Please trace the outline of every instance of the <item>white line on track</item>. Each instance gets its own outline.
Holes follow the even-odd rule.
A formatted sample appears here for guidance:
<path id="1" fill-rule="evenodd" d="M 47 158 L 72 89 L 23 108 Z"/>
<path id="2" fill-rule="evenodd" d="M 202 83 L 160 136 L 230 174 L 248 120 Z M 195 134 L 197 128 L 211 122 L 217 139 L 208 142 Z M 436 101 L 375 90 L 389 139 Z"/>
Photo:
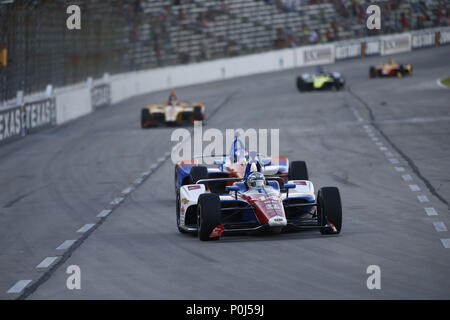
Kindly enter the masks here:
<path id="1" fill-rule="evenodd" d="M 25 287 L 30 283 L 33 281 L 31 280 L 19 280 L 16 284 L 7 291 L 7 293 L 18 293 L 22 292 Z"/>
<path id="2" fill-rule="evenodd" d="M 411 191 L 416 192 L 421 190 L 419 186 L 415 184 L 411 184 L 413 185 L 408 185 Z"/>
<path id="3" fill-rule="evenodd" d="M 364 120 L 360 115 L 358 111 L 355 108 L 351 107 L 350 108 L 355 117 L 357 118 L 358 122 L 363 122 Z"/>
<path id="4" fill-rule="evenodd" d="M 97 217 L 102 218 L 106 217 L 107 216 L 111 213 L 112 210 L 104 210 L 100 212 L 97 216 Z"/>
<path id="5" fill-rule="evenodd" d="M 118 197 L 116 198 L 110 202 L 110 205 L 117 205 L 121 203 L 124 199 L 123 197 Z"/>
<path id="6" fill-rule="evenodd" d="M 430 216 L 437 216 L 438 214 L 436 210 L 434 209 L 436 208 L 430 207 L 426 207 L 428 208 L 424 208 L 427 215 Z"/>
<path id="7" fill-rule="evenodd" d="M 398 164 L 399 162 L 400 161 L 394 158 L 392 158 L 388 160 L 393 164 Z"/>
<path id="8" fill-rule="evenodd" d="M 409 174 L 404 174 L 403 176 L 402 174 L 402 179 L 405 181 L 412 181 L 413 179 L 411 175 Z"/>
<path id="9" fill-rule="evenodd" d="M 446 248 L 450 248 L 450 239 L 448 238 L 446 239 L 441 239 L 441 241 L 444 247 Z"/>
<path id="10" fill-rule="evenodd" d="M 165 153 L 165 157 L 167 157 L 171 156 L 171 152 L 170 151 Z"/>
<path id="11" fill-rule="evenodd" d="M 71 247 L 76 241 L 77 240 L 67 240 L 63 242 L 60 246 L 55 249 L 57 250 L 65 250 Z"/>
<path id="12" fill-rule="evenodd" d="M 386 151 L 389 149 L 387 148 L 383 146 L 382 145 L 379 149 L 382 151 Z"/>
<path id="13" fill-rule="evenodd" d="M 121 192 L 123 195 L 127 195 L 133 191 L 134 189 L 133 187 L 129 187 L 125 189 Z"/>
<path id="14" fill-rule="evenodd" d="M 448 231 L 448 230 L 445 224 L 444 223 L 444 222 L 439 221 L 437 222 L 433 222 L 434 227 L 437 232 L 444 232 Z"/>
<path id="15" fill-rule="evenodd" d="M 388 157 L 393 157 L 393 156 L 392 152 L 387 151 L 386 153 L 385 151 L 385 156 Z"/>
<path id="16" fill-rule="evenodd" d="M 404 172 L 405 171 L 404 167 L 395 167 L 395 170 L 398 172 Z"/>
<path id="17" fill-rule="evenodd" d="M 158 163 L 154 164 L 149 168 L 152 170 L 154 170 L 158 165 Z"/>
<path id="18" fill-rule="evenodd" d="M 143 181 L 143 179 L 141 178 L 136 178 L 138 179 L 134 180 L 133 184 L 138 185 L 142 183 Z"/>
<path id="19" fill-rule="evenodd" d="M 372 139 L 373 142 L 377 142 L 380 140 L 378 138 L 374 137 Z"/>
<path id="20" fill-rule="evenodd" d="M 376 145 L 381 147 L 382 145 L 383 147 L 383 143 L 381 142 L 376 142 Z"/>
<path id="21" fill-rule="evenodd" d="M 41 263 L 36 266 L 36 268 L 40 269 L 47 268 L 55 261 L 57 260 L 57 257 L 46 257 Z"/>
<path id="22" fill-rule="evenodd" d="M 429 202 L 429 200 L 427 196 L 425 195 L 418 195 L 417 197 L 419 201 L 419 202 L 423 203 L 425 202 Z"/>
<path id="23" fill-rule="evenodd" d="M 163 162 L 165 159 L 165 157 L 160 157 L 162 158 L 157 159 L 158 164 L 159 162 Z"/>
<path id="24" fill-rule="evenodd" d="M 91 229 L 95 224 L 87 224 L 85 225 L 76 231 L 79 233 L 84 233 Z"/>

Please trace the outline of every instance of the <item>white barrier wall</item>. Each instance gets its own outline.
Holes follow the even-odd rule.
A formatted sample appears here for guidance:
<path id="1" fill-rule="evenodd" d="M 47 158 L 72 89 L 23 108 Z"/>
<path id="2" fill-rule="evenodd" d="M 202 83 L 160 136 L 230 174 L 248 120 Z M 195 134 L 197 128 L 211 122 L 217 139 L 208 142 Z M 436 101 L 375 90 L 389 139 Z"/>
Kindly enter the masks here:
<path id="1" fill-rule="evenodd" d="M 58 125 L 78 118 L 91 112 L 92 111 L 91 100 L 91 94 L 90 89 L 87 84 L 61 90 L 57 90 L 55 93 L 56 105 L 56 124 Z"/>
<path id="2" fill-rule="evenodd" d="M 309 66 L 314 65 L 334 63 L 335 61 L 335 44 L 324 44 L 322 45 L 318 45 L 301 47 L 294 49 L 296 57 L 297 66 Z"/>
<path id="3" fill-rule="evenodd" d="M 111 77 L 111 100 L 113 104 L 123 100 L 140 94 L 177 87 L 197 84 L 266 72 L 276 71 L 295 67 L 295 57 L 292 49 L 285 49 L 283 50 L 232 58 L 222 59 L 199 63 L 147 70 L 143 71 L 123 74 Z"/>
<path id="4" fill-rule="evenodd" d="M 404 34 L 382 37 L 380 45 L 381 51 L 381 55 L 390 55 L 405 52 L 411 51 L 411 33 L 406 33 Z"/>

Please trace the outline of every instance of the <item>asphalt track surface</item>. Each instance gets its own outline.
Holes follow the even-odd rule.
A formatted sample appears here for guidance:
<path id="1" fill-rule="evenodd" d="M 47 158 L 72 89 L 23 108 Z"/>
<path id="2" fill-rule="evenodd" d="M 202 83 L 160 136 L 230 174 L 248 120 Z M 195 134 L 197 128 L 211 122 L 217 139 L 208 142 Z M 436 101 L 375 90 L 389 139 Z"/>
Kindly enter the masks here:
<path id="1" fill-rule="evenodd" d="M 208 112 L 206 128 L 280 128 L 280 153 L 288 156 L 290 160 L 306 160 L 315 187 L 333 185 L 340 188 L 343 205 L 343 230 L 339 236 L 322 236 L 317 232 L 292 233 L 273 236 L 227 236 L 216 242 L 200 242 L 195 236 L 179 234 L 175 224 L 175 202 L 173 184 L 173 165 L 167 156 L 174 144 L 169 140 L 173 128 L 142 130 L 139 126 L 139 110 L 145 103 L 165 101 L 169 92 L 160 92 L 134 98 L 102 110 L 66 125 L 39 133 L 0 148 L 0 299 L 382 299 L 450 299 L 450 250 L 441 239 L 450 239 L 450 207 L 450 91 L 436 85 L 436 79 L 450 74 L 450 47 L 425 49 L 396 56 L 398 62 L 413 63 L 415 75 L 401 79 L 368 79 L 368 65 L 383 62 L 382 57 L 343 61 L 327 67 L 331 71 L 340 71 L 347 78 L 347 89 L 341 92 L 297 93 L 294 76 L 314 69 L 307 68 L 247 77 L 177 89 L 179 98 L 206 102 Z M 81 270 L 81 290 L 67 290 L 66 267 L 77 264 Z M 381 268 L 381 290 L 368 290 L 366 269 L 372 264 Z M 33 280 L 26 289 L 18 293 L 6 293 L 20 280 Z M 36 268 L 46 257 L 57 257 L 48 267 Z M 65 240 L 78 240 L 66 250 L 56 250 Z M 108 208 L 114 209 L 106 218 L 98 219 L 97 214 Z M 88 223 L 95 225 L 83 234 L 76 231 Z M 124 200 L 110 204 L 119 197 Z"/>

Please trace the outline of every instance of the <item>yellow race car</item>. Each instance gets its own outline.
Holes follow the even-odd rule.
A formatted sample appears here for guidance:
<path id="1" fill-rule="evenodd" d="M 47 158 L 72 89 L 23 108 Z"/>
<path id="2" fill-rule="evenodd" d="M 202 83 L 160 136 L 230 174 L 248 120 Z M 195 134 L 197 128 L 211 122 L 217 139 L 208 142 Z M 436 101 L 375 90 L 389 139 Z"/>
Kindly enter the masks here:
<path id="1" fill-rule="evenodd" d="M 205 121 L 205 107 L 203 103 L 195 102 L 186 102 L 178 101 L 178 100 L 173 89 L 170 95 L 168 103 L 160 104 L 148 105 L 141 110 L 141 128 L 148 128 L 163 125 L 175 125 L 191 123 L 198 121 Z"/>

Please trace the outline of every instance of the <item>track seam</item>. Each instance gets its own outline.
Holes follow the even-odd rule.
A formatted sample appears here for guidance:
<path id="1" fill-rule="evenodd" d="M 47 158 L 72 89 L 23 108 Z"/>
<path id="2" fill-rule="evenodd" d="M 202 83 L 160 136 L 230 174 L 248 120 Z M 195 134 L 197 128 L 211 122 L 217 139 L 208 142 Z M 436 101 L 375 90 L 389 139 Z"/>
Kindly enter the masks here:
<path id="1" fill-rule="evenodd" d="M 24 288 L 22 293 L 13 300 L 24 300 L 37 290 L 40 286 L 50 279 L 57 269 L 69 259 L 74 251 L 98 228 L 102 225 L 112 212 L 119 208 L 122 203 L 147 180 L 151 177 L 156 170 L 164 164 L 167 159 L 172 155 L 169 151 L 163 157 L 159 158 L 160 161 L 153 165 L 150 171 L 145 172 L 146 174 L 140 176 L 141 182 L 136 185 L 132 191 L 126 194 L 122 193 L 114 199 L 121 197 L 123 199 L 118 203 L 113 205 L 109 204 L 108 210 L 110 210 L 109 214 L 100 218 L 89 230 L 85 232 L 68 248 L 57 262 L 48 269 L 44 273 L 37 281 Z M 238 91 L 234 91 L 227 95 L 225 99 L 218 104 L 209 117 L 210 118 L 219 111 L 222 107 L 226 105 L 237 92 Z"/>
<path id="2" fill-rule="evenodd" d="M 359 96 L 355 93 L 348 86 L 348 92 L 355 98 L 362 103 L 362 104 L 366 109 L 369 113 L 370 123 L 379 133 L 391 146 L 408 164 L 412 170 L 426 186 L 431 194 L 432 194 L 436 197 L 450 209 L 450 204 L 444 197 L 439 194 L 435 188 L 429 181 L 420 171 L 411 158 L 406 155 L 384 132 L 377 124 L 372 110 L 370 106 Z"/>

